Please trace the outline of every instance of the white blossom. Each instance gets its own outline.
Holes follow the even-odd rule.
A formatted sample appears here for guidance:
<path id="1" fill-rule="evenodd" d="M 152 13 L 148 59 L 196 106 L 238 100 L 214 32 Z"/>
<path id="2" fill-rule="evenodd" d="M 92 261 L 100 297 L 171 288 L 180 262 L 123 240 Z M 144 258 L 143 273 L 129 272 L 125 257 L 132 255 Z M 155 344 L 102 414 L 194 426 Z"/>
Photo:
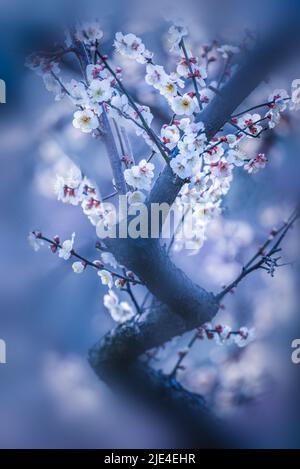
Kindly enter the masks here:
<path id="1" fill-rule="evenodd" d="M 191 115 L 195 112 L 196 106 L 195 100 L 194 99 L 190 97 L 188 93 L 187 93 L 182 96 L 178 96 L 172 99 L 171 100 L 171 106 L 174 113 L 178 115 Z"/>
<path id="2" fill-rule="evenodd" d="M 179 44 L 182 38 L 188 35 L 188 31 L 183 22 L 182 21 L 178 21 L 170 27 L 168 31 L 168 40 L 171 46 L 169 51 L 175 51 L 177 52 Z"/>
<path id="3" fill-rule="evenodd" d="M 117 295 L 111 290 L 109 290 L 108 294 L 105 294 L 104 297 L 104 306 L 108 309 L 114 308 L 114 307 L 118 305 L 119 302 L 118 299 Z"/>
<path id="4" fill-rule="evenodd" d="M 178 142 L 180 138 L 180 132 L 177 126 L 175 125 L 164 125 L 161 130 L 161 137 L 163 142 L 169 149 L 173 149 L 176 145 Z"/>
<path id="5" fill-rule="evenodd" d="M 170 163 L 170 166 L 175 174 L 179 176 L 181 179 L 185 179 L 190 176 L 191 176 L 193 168 L 192 164 L 188 161 L 186 157 L 181 154 L 180 154 L 173 158 Z"/>
<path id="6" fill-rule="evenodd" d="M 255 332 L 253 328 L 251 329 L 246 328 L 248 327 L 241 327 L 238 334 L 234 335 L 234 337 L 233 339 L 235 344 L 240 347 L 244 347 L 254 340 L 255 336 Z"/>
<path id="7" fill-rule="evenodd" d="M 85 110 L 81 111 L 76 111 L 74 114 L 73 125 L 74 127 L 79 129 L 83 132 L 85 133 L 89 133 L 96 129 L 99 125 L 98 120 L 95 114 L 90 110 Z"/>
<path id="8" fill-rule="evenodd" d="M 137 59 L 141 57 L 145 51 L 145 47 L 140 38 L 131 33 L 124 35 L 120 32 L 116 32 L 114 44 L 117 51 L 122 55 L 131 59 Z"/>
<path id="9" fill-rule="evenodd" d="M 163 95 L 165 98 L 170 99 L 177 96 L 178 92 L 177 84 L 171 79 L 167 79 L 162 85 L 159 90 L 161 95 Z"/>
<path id="10" fill-rule="evenodd" d="M 116 279 L 114 284 L 116 288 L 120 289 L 124 288 L 124 286 L 126 282 L 127 281 L 121 278 L 118 278 Z"/>
<path id="11" fill-rule="evenodd" d="M 146 68 L 146 74 L 145 79 L 146 83 L 152 86 L 157 89 L 161 89 L 159 88 L 166 82 L 168 78 L 167 74 L 162 66 L 152 64 L 148 64 Z"/>
<path id="12" fill-rule="evenodd" d="M 204 154 L 204 161 L 208 164 L 217 163 L 221 158 L 224 154 L 224 149 L 222 145 L 220 144 L 218 145 L 212 145 L 211 148 L 207 150 Z"/>
<path id="13" fill-rule="evenodd" d="M 266 116 L 269 120 L 268 121 L 268 125 L 270 129 L 273 129 L 279 123 L 281 118 L 280 111 L 276 108 L 272 109 L 271 109 L 266 113 L 265 118 Z"/>
<path id="14" fill-rule="evenodd" d="M 128 185 L 132 186 L 134 188 L 141 189 L 150 190 L 152 180 L 154 176 L 153 169 L 154 171 L 154 166 L 152 163 L 148 163 L 144 159 L 139 162 L 139 164 L 131 167 L 132 168 L 124 170 L 124 176 L 126 181 Z"/>
<path id="15" fill-rule="evenodd" d="M 130 305 L 126 302 L 122 302 L 115 307 L 110 309 L 109 311 L 112 317 L 112 319 L 116 321 L 116 322 L 123 323 L 133 318 L 134 317 L 134 313 Z"/>
<path id="16" fill-rule="evenodd" d="M 264 154 L 260 153 L 254 158 L 250 160 L 250 162 L 245 165 L 244 168 L 249 174 L 256 173 L 259 169 L 263 169 L 266 165 L 267 161 L 268 161 Z"/>
<path id="17" fill-rule="evenodd" d="M 73 233 L 70 240 L 65 240 L 62 244 L 61 250 L 60 248 L 58 253 L 59 257 L 65 259 L 63 260 L 67 260 L 71 257 L 74 243 L 75 233 Z"/>
<path id="18" fill-rule="evenodd" d="M 113 90 L 111 86 L 110 80 L 108 79 L 98 80 L 100 79 L 95 79 L 91 81 L 88 91 L 88 93 L 93 103 L 101 103 L 105 101 L 108 101 L 112 96 Z"/>
<path id="19" fill-rule="evenodd" d="M 228 326 L 227 325 L 223 325 L 221 326 L 217 326 L 214 328 L 218 331 L 214 335 L 215 342 L 219 345 L 223 345 L 225 344 L 229 345 L 232 341 L 233 340 L 232 337 L 234 337 L 230 334 L 232 329 Z"/>
<path id="20" fill-rule="evenodd" d="M 250 133 L 255 136 L 261 132 L 262 128 L 258 123 L 259 120 L 260 122 L 261 116 L 258 114 L 246 114 L 244 115 L 238 119 L 237 123 L 239 127 L 249 133 Z"/>
<path id="21" fill-rule="evenodd" d="M 113 278 L 110 272 L 106 270 L 103 269 L 97 272 L 97 273 L 100 278 L 103 285 L 106 285 L 111 289 L 113 285 Z"/>
<path id="22" fill-rule="evenodd" d="M 124 94 L 120 96 L 120 95 L 117 94 L 111 98 L 110 103 L 112 107 L 111 108 L 110 106 L 108 111 L 111 118 L 120 118 L 120 113 L 127 114 L 129 114 L 129 105 L 127 96 Z"/>
<path id="23" fill-rule="evenodd" d="M 187 78 L 195 78 L 201 87 L 206 87 L 205 79 L 207 78 L 207 72 L 206 67 L 200 64 L 198 59 L 195 56 L 194 58 L 189 50 L 188 53 L 188 62 L 185 56 L 183 56 L 177 66 L 176 70 L 178 75 Z"/>
<path id="24" fill-rule="evenodd" d="M 103 31 L 101 30 L 98 21 L 93 21 L 95 22 L 86 22 L 78 26 L 77 27 L 76 32 L 76 36 L 78 40 L 89 46 L 102 39 L 103 35 Z"/>
<path id="25" fill-rule="evenodd" d="M 225 178 L 231 175 L 231 172 L 233 167 L 230 163 L 223 159 L 222 158 L 219 162 L 211 165 L 211 173 L 215 176 L 221 178 Z"/>
<path id="26" fill-rule="evenodd" d="M 109 294 L 104 295 L 104 305 L 109 311 L 113 319 L 117 322 L 122 323 L 133 318 L 134 313 L 131 307 L 127 302 L 123 302 L 119 303 L 119 300 L 116 294 L 111 290 L 107 293 Z"/>
<path id="27" fill-rule="evenodd" d="M 88 81 L 89 82 L 90 82 L 95 79 L 105 79 L 109 77 L 109 71 L 107 70 L 103 64 L 88 64 L 86 68 L 86 73 Z"/>
<path id="28" fill-rule="evenodd" d="M 80 173 L 72 171 L 65 177 L 57 174 L 56 179 L 54 186 L 54 192 L 57 197 L 57 200 L 61 201 L 64 203 L 68 203 L 72 205 L 78 205 L 81 200 L 81 193 L 79 190 L 82 180 Z"/>
<path id="29" fill-rule="evenodd" d="M 74 262 L 72 265 L 72 270 L 73 268 L 74 273 L 80 274 L 81 273 L 85 270 L 85 264 L 84 266 L 83 262 L 79 261 L 78 262 Z"/>
<path id="30" fill-rule="evenodd" d="M 273 109 L 275 109 L 281 112 L 283 112 L 287 107 L 287 101 L 289 97 L 287 91 L 284 89 L 276 89 L 269 95 L 268 100 L 270 102 L 274 102 L 269 106 Z"/>
<path id="31" fill-rule="evenodd" d="M 200 100 L 202 104 L 203 110 L 208 105 L 215 96 L 215 93 L 209 88 L 205 87 L 199 90 Z"/>

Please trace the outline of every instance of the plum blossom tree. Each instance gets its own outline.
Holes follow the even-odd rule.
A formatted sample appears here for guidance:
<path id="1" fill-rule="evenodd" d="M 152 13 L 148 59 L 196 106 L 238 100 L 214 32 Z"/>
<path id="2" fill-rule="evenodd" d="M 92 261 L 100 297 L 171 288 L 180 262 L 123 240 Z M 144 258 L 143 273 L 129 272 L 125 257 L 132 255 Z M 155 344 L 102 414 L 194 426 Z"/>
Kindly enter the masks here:
<path id="1" fill-rule="evenodd" d="M 97 243 L 99 259 L 88 260 L 75 250 L 75 233 L 67 240 L 61 241 L 59 237 L 50 238 L 39 231 L 30 232 L 29 239 L 35 252 L 48 243 L 52 252 L 67 261 L 71 258 L 73 272 L 82 275 L 87 267 L 95 268 L 101 282 L 108 288 L 102 303 L 118 325 L 90 350 L 89 361 L 98 376 L 111 384 L 120 383 L 165 403 L 173 410 L 186 413 L 200 429 L 207 428 L 209 418 L 201 397 L 186 390 L 178 382 L 185 358 L 197 340 L 214 340 L 217 345 L 232 344 L 237 347 L 244 347 L 256 337 L 253 328 L 241 324 L 235 329 L 213 321 L 225 296 L 233 292 L 247 275 L 261 268 L 273 276 L 276 269 L 283 266 L 280 253 L 282 241 L 299 216 L 298 207 L 280 228 L 274 229 L 263 245 L 243 267 L 241 273 L 218 293 L 211 293 L 191 281 L 172 261 L 172 250 L 183 250 L 185 242 L 176 235 L 189 213 L 193 228 L 187 235 L 190 253 L 197 254 L 204 244 L 210 222 L 222 213 L 222 203 L 231 186 L 234 177 L 243 171 L 251 175 L 267 167 L 268 157 L 263 152 L 251 153 L 245 148 L 248 140 L 260 138 L 266 132 L 272 132 L 285 112 L 297 110 L 297 104 L 291 93 L 300 85 L 294 82 L 290 92 L 277 88 L 262 102 L 234 114 L 235 110 L 286 52 L 297 36 L 297 27 L 290 29 L 288 42 L 268 37 L 260 46 L 216 44 L 204 47 L 199 57 L 195 55 L 186 25 L 177 21 L 168 30 L 169 51 L 176 57 L 176 69 L 168 74 L 163 65 L 155 62 L 154 55 L 135 34 L 116 32 L 114 44 L 116 54 L 137 62 L 145 71 L 145 82 L 164 98 L 171 118 L 155 131 L 155 115 L 149 107 L 139 102 L 127 88 L 121 67 L 111 63 L 102 46 L 103 33 L 98 22 L 81 24 L 68 32 L 66 42 L 58 50 L 30 55 L 27 66 L 41 76 L 47 89 L 54 94 L 55 100 L 69 99 L 74 108 L 73 127 L 104 142 L 113 177 L 114 192 L 106 197 L 100 193 L 101 184 L 80 172 L 57 176 L 55 190 L 58 200 L 81 208 L 98 234 L 103 227 L 108 229 L 119 224 L 112 203 L 104 203 L 117 195 L 124 196 L 129 207 L 145 207 L 148 211 L 153 204 L 175 205 L 183 216 L 167 245 L 149 235 L 133 239 L 129 236 L 103 237 Z M 158 348 L 173 338 L 191 330 L 196 330 L 186 348 L 179 350 L 177 360 L 169 374 L 163 374 L 151 368 L 151 362 Z M 66 54 L 74 54 L 78 63 L 81 78 L 68 81 L 61 72 Z M 149 155 L 136 162 L 129 135 L 133 131 L 149 146 Z M 144 300 L 140 301 L 135 288 L 146 290 Z M 158 176 L 159 157 L 165 166 Z M 276 46 L 278 50 L 276 58 L 270 51 Z M 212 72 L 209 65 L 213 62 L 218 65 Z M 127 295 L 127 301 L 122 300 L 123 293 Z"/>

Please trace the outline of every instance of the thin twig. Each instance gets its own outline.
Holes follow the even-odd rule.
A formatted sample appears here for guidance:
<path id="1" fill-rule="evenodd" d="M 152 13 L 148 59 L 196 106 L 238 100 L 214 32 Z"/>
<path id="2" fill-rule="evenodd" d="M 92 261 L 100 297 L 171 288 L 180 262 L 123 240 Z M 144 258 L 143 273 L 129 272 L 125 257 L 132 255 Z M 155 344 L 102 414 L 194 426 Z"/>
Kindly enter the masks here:
<path id="1" fill-rule="evenodd" d="M 190 59 L 187 52 L 184 41 L 184 39 L 182 38 L 179 44 L 184 54 L 189 70 L 193 84 L 194 87 L 197 100 L 200 110 L 202 110 L 203 106 L 201 100 L 198 87 L 197 81 L 195 77 L 194 73 L 192 69 Z"/>
<path id="2" fill-rule="evenodd" d="M 169 159 L 160 141 L 156 135 L 153 131 L 148 125 L 138 107 L 131 96 L 121 82 L 117 75 L 114 71 L 110 66 L 104 56 L 102 56 L 97 50 L 97 55 L 102 61 L 105 66 L 114 78 L 122 92 L 126 95 L 131 105 L 139 117 L 144 127 L 144 129 L 149 136 L 155 143 L 166 162 L 169 163 Z"/>
<path id="3" fill-rule="evenodd" d="M 95 268 L 96 270 L 100 270 L 103 269 L 107 271 L 116 277 L 125 280 L 126 282 L 130 282 L 133 284 L 138 284 L 142 285 L 144 284 L 140 281 L 136 279 L 132 279 L 126 276 L 120 274 L 110 269 L 103 265 L 99 266 L 93 262 L 87 259 L 73 250 L 72 249 L 71 254 L 72 256 L 80 260 L 84 263 L 85 266 L 89 266 Z M 58 242 L 42 235 L 41 233 L 33 231 L 34 236 L 38 239 L 42 240 L 48 243 L 56 249 L 54 250 L 60 249 L 58 250 L 62 249 L 62 245 Z"/>
<path id="4" fill-rule="evenodd" d="M 275 102 L 274 100 L 266 102 L 265 102 L 261 104 L 253 106 L 245 110 L 235 114 L 230 117 L 232 118 L 236 118 L 242 116 L 242 115 L 250 112 L 254 110 L 258 109 L 262 107 L 272 106 Z M 287 101 L 288 101 L 292 98 L 285 98 L 282 100 Z"/>
<path id="5" fill-rule="evenodd" d="M 289 230 L 300 216 L 300 212 L 298 207 L 292 214 L 289 218 L 287 222 L 284 223 L 280 229 L 272 232 L 270 237 L 267 239 L 263 245 L 247 263 L 242 269 L 241 273 L 237 277 L 236 279 L 223 289 L 223 291 L 216 295 L 216 299 L 220 302 L 223 297 L 230 292 L 247 276 L 254 271 L 266 267 L 266 262 L 269 259 L 280 250 L 279 247 L 282 241 Z M 265 251 L 268 246 L 269 247 L 279 234 L 280 235 L 274 244 L 270 248 L 266 253 Z M 274 267 L 280 267 L 277 263 L 278 258 L 274 260 L 275 262 Z M 268 267 L 266 270 L 269 271 Z"/>

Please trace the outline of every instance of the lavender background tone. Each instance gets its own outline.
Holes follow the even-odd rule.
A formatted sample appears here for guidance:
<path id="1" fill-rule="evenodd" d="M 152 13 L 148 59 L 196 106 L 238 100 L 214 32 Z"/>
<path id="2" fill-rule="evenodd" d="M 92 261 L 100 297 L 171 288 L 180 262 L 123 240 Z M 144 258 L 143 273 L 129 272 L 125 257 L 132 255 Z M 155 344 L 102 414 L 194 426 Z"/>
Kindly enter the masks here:
<path id="1" fill-rule="evenodd" d="M 52 188 L 55 174 L 66 171 L 72 161 L 79 161 L 86 172 L 101 182 L 101 192 L 105 194 L 111 192 L 111 175 L 102 145 L 72 128 L 72 107 L 66 102 L 55 103 L 39 78 L 23 67 L 26 54 L 59 40 L 65 23 L 75 17 L 87 19 L 99 18 L 105 34 L 104 49 L 111 54 L 114 33 L 119 30 L 141 35 L 148 48 L 154 51 L 157 62 L 169 66 L 164 37 L 169 25 L 162 18 L 171 12 L 189 19 L 191 35 L 199 46 L 215 38 L 225 43 L 238 42 L 246 28 L 273 29 L 273 18 L 288 6 L 288 2 L 188 1 L 128 1 L 107 0 L 78 2 L 0 0 L 0 76 L 7 82 L 7 105 L 0 105 L 0 195 L 1 211 L 0 250 L 0 335 L 7 343 L 7 365 L 0 365 L 0 447 L 120 448 L 127 447 L 171 447 L 174 440 L 173 430 L 160 416 L 115 395 L 95 377 L 86 360 L 88 348 L 114 324 L 102 305 L 102 298 L 105 291 L 94 272 L 87 271 L 81 276 L 74 275 L 70 265 L 43 249 L 36 255 L 26 243 L 29 230 L 36 228 L 50 235 L 59 234 L 63 240 L 76 231 L 76 248 L 90 258 L 98 258 L 94 248 L 96 232 L 78 208 L 64 205 L 54 199 Z M 228 323 L 235 327 L 256 325 L 257 340 L 243 351 L 227 358 L 228 350 L 206 343 L 197 344 L 187 361 L 180 380 L 190 389 L 203 393 L 219 415 L 243 437 L 244 445 L 252 447 L 296 447 L 300 444 L 298 395 L 300 367 L 291 363 L 291 340 L 300 336 L 299 324 L 298 269 L 287 267 L 278 271 L 273 279 L 265 273 L 256 273 L 241 285 L 237 294 L 225 300 L 226 309 L 219 313 L 217 322 Z M 240 171 L 224 204 L 224 215 L 210 226 L 208 239 L 198 256 L 190 257 L 182 253 L 175 255 L 176 262 L 198 283 L 215 292 L 235 276 L 243 261 L 249 258 L 269 230 L 289 214 L 299 197 L 300 113 L 284 119 L 270 140 L 267 169 L 252 177 Z M 292 80 L 300 77 L 300 64 L 296 55 L 248 99 L 249 104 L 263 102 L 274 88 L 289 87 Z M 154 99 L 152 92 L 142 81 L 143 66 L 117 60 L 125 69 L 125 80 L 141 101 L 151 105 Z M 173 341 L 160 353 L 158 366 L 169 371 L 174 363 L 175 351 L 189 340 L 189 335 Z M 285 239 L 284 252 L 288 260 L 297 258 L 299 233 L 295 228 Z M 134 139 L 136 158 L 143 156 L 145 145 Z M 167 113 L 163 99 L 156 98 L 161 120 Z M 215 391 L 216 376 L 221 377 L 221 388 Z M 251 142 L 251 152 L 260 142 Z M 156 126 L 164 122 L 157 119 Z"/>

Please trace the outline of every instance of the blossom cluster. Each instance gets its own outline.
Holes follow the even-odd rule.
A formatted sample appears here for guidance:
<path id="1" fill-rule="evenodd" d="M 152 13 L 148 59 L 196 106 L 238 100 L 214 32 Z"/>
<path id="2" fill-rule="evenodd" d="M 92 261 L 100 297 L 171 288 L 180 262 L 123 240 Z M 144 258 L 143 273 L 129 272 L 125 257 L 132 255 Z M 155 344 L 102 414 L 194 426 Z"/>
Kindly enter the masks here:
<path id="1" fill-rule="evenodd" d="M 195 254 L 201 247 L 205 238 L 205 228 L 212 217 L 219 213 L 223 196 L 229 191 L 233 176 L 234 168 L 242 168 L 250 174 L 255 173 L 266 166 L 267 158 L 265 154 L 259 153 L 250 157 L 243 148 L 243 142 L 248 139 L 258 137 L 265 129 L 262 122 L 266 122 L 269 128 L 273 128 L 279 121 L 281 112 L 286 109 L 289 98 L 285 90 L 275 90 L 269 97 L 268 112 L 263 116 L 257 113 L 253 114 L 246 113 L 237 118 L 232 118 L 231 123 L 238 130 L 233 134 L 226 134 L 219 137 L 214 137 L 209 143 L 206 138 L 205 127 L 201 122 L 195 122 L 192 117 L 174 121 L 173 126 L 164 126 L 161 134 L 166 145 L 172 149 L 176 147 L 176 152 L 170 163 L 171 168 L 176 175 L 185 181 L 176 202 L 183 205 L 189 204 L 195 220 L 195 225 L 199 227 L 198 234 L 194 236 Z M 182 243 L 175 243 L 174 248 L 180 251 Z"/>
<path id="2" fill-rule="evenodd" d="M 253 328 L 249 329 L 246 327 L 242 327 L 237 330 L 233 330 L 227 325 L 223 325 L 219 324 L 215 326 L 209 323 L 207 323 L 197 329 L 197 335 L 200 340 L 206 338 L 210 340 L 214 340 L 218 345 L 229 345 L 233 343 L 239 347 L 244 347 L 254 340 L 255 336 L 255 332 Z"/>
<path id="3" fill-rule="evenodd" d="M 102 204 L 100 200 L 100 196 L 96 187 L 86 176 L 82 177 L 80 173 L 70 171 L 70 173 L 65 177 L 58 175 L 54 186 L 54 190 L 58 200 L 76 206 L 81 205 L 83 212 L 95 227 L 100 222 L 109 227 L 115 223 L 115 212 L 111 210 L 109 204 Z"/>
<path id="4" fill-rule="evenodd" d="M 86 66 L 84 80 L 65 82 L 60 76 L 59 62 L 32 55 L 27 62 L 28 66 L 42 76 L 48 89 L 56 93 L 56 100 L 66 95 L 77 108 L 73 118 L 73 125 L 84 133 L 101 134 L 101 118 L 103 111 L 120 125 L 126 124 L 134 126 L 137 135 L 142 136 L 147 144 L 155 151 L 163 149 L 174 174 L 185 182 L 175 203 L 182 208 L 183 214 L 188 204 L 193 216 L 196 232 L 188 242 L 191 246 L 190 253 L 197 253 L 205 240 L 206 227 L 210 220 L 221 212 L 222 199 L 229 190 L 233 177 L 234 168 L 240 167 L 252 174 L 265 167 L 268 158 L 263 154 L 248 155 L 243 146 L 243 142 L 250 138 L 257 138 L 267 127 L 272 129 L 279 123 L 281 114 L 289 106 L 295 109 L 286 90 L 277 89 L 268 97 L 267 110 L 264 114 L 244 112 L 229 120 L 229 124 L 235 129 L 235 133 L 225 133 L 208 140 L 205 127 L 198 118 L 198 114 L 213 98 L 218 84 L 208 78 L 208 62 L 192 54 L 190 48 L 184 42 L 188 35 L 188 30 L 182 22 L 177 22 L 169 28 L 168 37 L 171 49 L 178 57 L 175 71 L 168 73 L 163 66 L 154 63 L 153 54 L 147 50 L 141 38 L 133 34 L 116 33 L 114 44 L 117 53 L 146 66 L 145 82 L 166 98 L 173 115 L 172 123 L 161 126 L 160 135 L 156 135 L 151 128 L 153 117 L 149 107 L 135 102 L 127 92 L 122 83 L 122 71 L 118 66 L 114 70 L 107 64 L 107 57 L 97 52 L 103 35 L 98 23 L 84 24 L 77 27 L 76 38 L 84 43 L 88 50 L 95 53 L 95 61 Z M 101 219 L 108 226 L 114 223 L 112 212 L 103 213 L 99 196 L 92 192 L 97 190 L 88 183 L 73 181 L 65 182 L 62 178 L 58 178 L 57 199 L 77 205 L 80 203 L 94 225 Z M 154 176 L 154 165 L 143 159 L 138 164 L 134 164 L 123 154 L 124 177 L 133 197 L 139 198 L 139 190 L 150 191 Z M 239 47 L 224 44 L 215 50 L 227 64 L 233 62 L 233 56 L 239 52 Z M 175 241 L 174 250 L 181 250 L 183 245 L 182 241 Z"/>

